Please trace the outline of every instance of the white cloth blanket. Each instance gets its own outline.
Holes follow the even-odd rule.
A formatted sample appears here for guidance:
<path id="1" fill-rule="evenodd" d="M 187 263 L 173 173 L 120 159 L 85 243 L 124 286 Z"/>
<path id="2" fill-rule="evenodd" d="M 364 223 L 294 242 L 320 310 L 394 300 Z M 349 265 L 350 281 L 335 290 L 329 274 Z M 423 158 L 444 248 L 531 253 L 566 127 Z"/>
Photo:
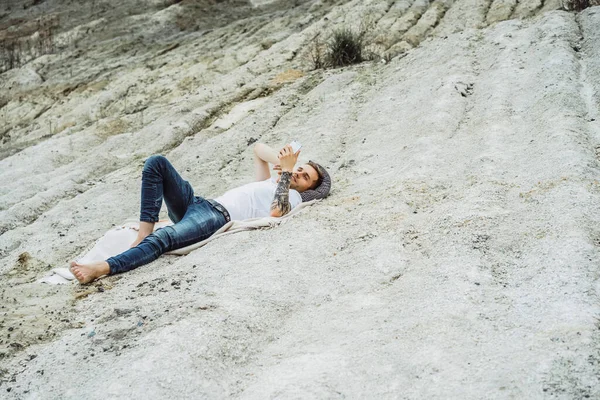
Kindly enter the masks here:
<path id="1" fill-rule="evenodd" d="M 139 222 L 127 222 L 119 226 L 114 228 L 105 233 L 94 245 L 90 250 L 85 252 L 82 256 L 76 258 L 77 262 L 84 264 L 94 262 L 106 260 L 107 258 L 115 256 L 129 249 L 132 242 L 136 239 L 139 228 Z M 183 248 L 178 249 L 165 253 L 169 255 L 185 255 L 215 239 L 233 233 L 250 230 L 272 228 L 286 221 L 299 212 L 305 207 L 313 204 L 320 200 L 312 200 L 312 201 L 300 203 L 287 214 L 282 217 L 270 217 L 256 218 L 239 221 L 231 221 L 227 223 L 207 239 Z M 75 278 L 68 268 L 56 268 L 51 270 L 49 274 L 38 280 L 38 282 L 52 284 L 64 284 L 74 280 Z M 171 221 L 162 221 L 155 224 L 154 230 L 173 224 Z"/>

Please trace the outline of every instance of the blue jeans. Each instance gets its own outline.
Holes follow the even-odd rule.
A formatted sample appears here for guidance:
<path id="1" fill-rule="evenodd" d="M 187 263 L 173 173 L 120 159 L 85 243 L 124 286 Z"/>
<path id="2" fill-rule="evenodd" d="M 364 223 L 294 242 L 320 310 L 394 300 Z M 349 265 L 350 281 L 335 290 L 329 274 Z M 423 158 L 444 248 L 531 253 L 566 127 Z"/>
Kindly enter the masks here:
<path id="1" fill-rule="evenodd" d="M 146 160 L 142 173 L 141 206 L 140 220 L 147 222 L 157 222 L 160 209 L 164 198 L 168 211 L 168 216 L 175 224 L 157 230 L 148 236 L 135 247 L 106 260 L 110 267 L 110 274 L 125 272 L 155 260 L 163 253 L 199 242 L 209 237 L 226 223 L 224 215 L 210 204 L 206 199 L 194 195 L 193 189 L 189 182 L 185 181 L 165 157 L 155 154 Z"/>

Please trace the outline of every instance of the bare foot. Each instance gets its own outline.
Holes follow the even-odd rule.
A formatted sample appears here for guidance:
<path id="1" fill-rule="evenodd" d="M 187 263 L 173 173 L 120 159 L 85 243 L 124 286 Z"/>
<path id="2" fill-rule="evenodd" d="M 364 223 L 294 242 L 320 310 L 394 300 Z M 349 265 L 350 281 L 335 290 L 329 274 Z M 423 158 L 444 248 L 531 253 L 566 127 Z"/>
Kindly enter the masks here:
<path id="1" fill-rule="evenodd" d="M 73 274 L 78 280 L 82 284 L 90 283 L 97 278 L 101 276 L 106 275 L 110 273 L 110 268 L 107 262 L 105 261 L 88 264 L 80 264 L 74 261 L 70 265 L 70 269 Z"/>

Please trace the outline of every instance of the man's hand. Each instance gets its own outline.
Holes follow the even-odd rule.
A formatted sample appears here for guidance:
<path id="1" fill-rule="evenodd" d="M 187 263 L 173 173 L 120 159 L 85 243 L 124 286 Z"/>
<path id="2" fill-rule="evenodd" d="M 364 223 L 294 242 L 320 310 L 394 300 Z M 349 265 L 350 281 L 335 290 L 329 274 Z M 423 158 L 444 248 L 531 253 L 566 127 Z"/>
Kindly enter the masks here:
<path id="1" fill-rule="evenodd" d="M 294 168 L 301 150 L 300 149 L 297 153 L 293 153 L 292 147 L 288 144 L 281 149 L 278 156 L 279 162 L 280 167 L 282 172 L 293 172 L 293 168 Z"/>

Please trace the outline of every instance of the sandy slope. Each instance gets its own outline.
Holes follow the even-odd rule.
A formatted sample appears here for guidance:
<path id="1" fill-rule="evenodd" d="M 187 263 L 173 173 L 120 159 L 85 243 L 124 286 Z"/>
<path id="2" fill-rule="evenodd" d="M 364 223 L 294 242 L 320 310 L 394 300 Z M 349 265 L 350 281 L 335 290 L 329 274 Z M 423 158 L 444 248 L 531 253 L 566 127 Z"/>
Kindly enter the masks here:
<path id="1" fill-rule="evenodd" d="M 600 397 L 599 263 L 600 6 L 578 14 L 552 10 L 552 2 L 492 2 L 475 8 L 475 1 L 299 2 L 297 8 L 276 3 L 257 8 L 240 5 L 244 18 L 216 1 L 205 6 L 218 17 L 212 30 L 181 31 L 171 22 L 185 13 L 186 2 L 128 17 L 138 27 L 132 34 L 93 26 L 109 26 L 115 17 L 105 10 L 106 22 L 92 26 L 92 36 L 82 41 L 79 49 L 66 47 L 63 54 L 43 56 L 0 76 L 0 83 L 10 99 L 0 110 L 11 139 L 3 140 L 0 196 L 1 391 L 14 398 L 560 398 Z M 280 145 L 290 138 L 299 138 L 304 145 L 303 157 L 323 162 L 335 176 L 332 196 L 276 230 L 235 234 L 183 257 L 164 257 L 134 272 L 102 280 L 91 288 L 42 286 L 33 282 L 49 268 L 66 263 L 112 226 L 137 215 L 142 160 L 154 153 L 166 154 L 201 196 L 214 196 L 252 178 L 250 141 Z M 375 52 L 409 51 L 385 64 L 376 62 L 335 70 L 309 72 L 306 50 L 311 38 L 337 24 L 356 22 L 362 15 L 375 19 L 371 34 Z M 47 7 L 68 11 L 68 2 L 47 2 Z M 61 33 L 72 36 L 82 21 Z"/>

